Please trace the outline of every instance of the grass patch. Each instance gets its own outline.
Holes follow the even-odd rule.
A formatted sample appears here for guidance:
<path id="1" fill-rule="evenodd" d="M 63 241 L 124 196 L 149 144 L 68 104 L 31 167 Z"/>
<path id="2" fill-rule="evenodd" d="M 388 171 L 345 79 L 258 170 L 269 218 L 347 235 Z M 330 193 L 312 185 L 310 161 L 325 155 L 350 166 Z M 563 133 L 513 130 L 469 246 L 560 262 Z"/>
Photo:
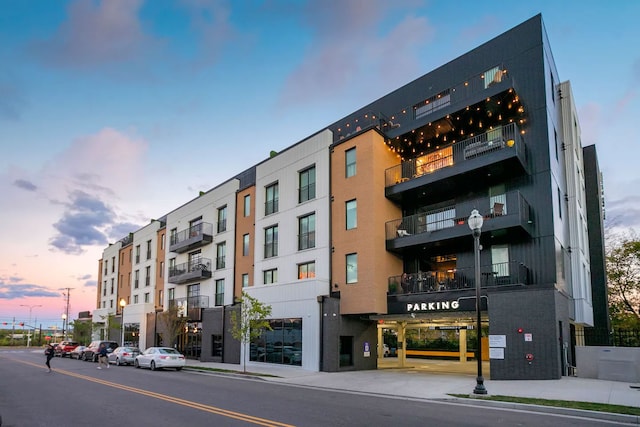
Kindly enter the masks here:
<path id="1" fill-rule="evenodd" d="M 226 373 L 243 375 L 261 377 L 276 377 L 278 376 L 267 374 L 258 373 L 250 372 L 246 372 L 234 370 L 230 370 L 217 368 L 203 367 L 191 366 L 187 366 L 183 369 L 205 371 L 221 373 Z"/>
<path id="2" fill-rule="evenodd" d="M 640 416 L 640 407 L 633 407 L 600 403 L 560 400 L 533 398 L 505 396 L 499 395 L 491 395 L 484 397 L 478 397 L 475 399 L 480 399 L 516 403 L 556 407 L 603 412 Z M 449 394 L 452 396 L 463 398 L 468 398 L 469 394 Z"/>

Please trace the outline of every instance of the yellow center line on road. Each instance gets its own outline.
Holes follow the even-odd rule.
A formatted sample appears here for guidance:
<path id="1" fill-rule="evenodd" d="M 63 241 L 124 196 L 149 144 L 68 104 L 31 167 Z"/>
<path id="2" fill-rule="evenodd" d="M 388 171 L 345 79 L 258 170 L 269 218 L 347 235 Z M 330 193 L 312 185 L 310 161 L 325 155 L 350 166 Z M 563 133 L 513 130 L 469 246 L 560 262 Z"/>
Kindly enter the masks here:
<path id="1" fill-rule="evenodd" d="M 264 426 L 271 427 L 295 427 L 292 425 L 248 415 L 186 400 L 162 394 L 120 384 L 60 369 L 55 369 L 55 372 L 115 388 L 173 403 L 207 412 Z M 17 362 L 36 367 L 41 369 L 43 365 L 16 359 L 11 359 Z"/>

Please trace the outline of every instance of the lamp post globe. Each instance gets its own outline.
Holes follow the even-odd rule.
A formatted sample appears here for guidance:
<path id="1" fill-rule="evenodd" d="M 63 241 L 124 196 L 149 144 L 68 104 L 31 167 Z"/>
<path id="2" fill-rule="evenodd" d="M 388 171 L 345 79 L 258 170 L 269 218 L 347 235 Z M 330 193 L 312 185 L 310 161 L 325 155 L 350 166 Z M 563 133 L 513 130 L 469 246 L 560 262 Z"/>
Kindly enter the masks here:
<path id="1" fill-rule="evenodd" d="M 477 372 L 476 385 L 473 391 L 474 394 L 488 394 L 484 384 L 484 380 L 482 370 L 482 349 L 481 308 L 480 257 L 480 240 L 481 230 L 483 223 L 483 217 L 479 214 L 478 210 L 474 209 L 468 219 L 468 224 L 472 232 L 474 240 L 475 281 L 476 293 L 476 318 L 477 340 Z"/>

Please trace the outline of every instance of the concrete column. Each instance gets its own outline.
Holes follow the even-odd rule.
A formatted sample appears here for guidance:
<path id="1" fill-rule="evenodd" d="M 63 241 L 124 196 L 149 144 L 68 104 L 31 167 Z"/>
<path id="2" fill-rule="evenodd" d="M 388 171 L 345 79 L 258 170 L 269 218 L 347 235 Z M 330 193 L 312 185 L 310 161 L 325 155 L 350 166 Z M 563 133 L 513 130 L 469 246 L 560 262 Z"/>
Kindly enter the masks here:
<path id="1" fill-rule="evenodd" d="M 467 360 L 466 356 L 467 350 L 467 330 L 465 329 L 460 329 L 459 332 L 459 348 L 460 354 L 459 358 L 460 362 L 466 362 Z"/>
<path id="2" fill-rule="evenodd" d="M 377 339 L 378 359 L 383 359 L 384 355 L 384 351 L 383 346 L 384 342 L 383 341 L 383 329 L 379 326 L 378 325 L 377 332 Z"/>
<path id="3" fill-rule="evenodd" d="M 405 340 L 406 322 L 398 322 L 398 350 L 397 348 L 398 355 L 399 367 L 405 367 L 406 357 L 406 344 Z"/>

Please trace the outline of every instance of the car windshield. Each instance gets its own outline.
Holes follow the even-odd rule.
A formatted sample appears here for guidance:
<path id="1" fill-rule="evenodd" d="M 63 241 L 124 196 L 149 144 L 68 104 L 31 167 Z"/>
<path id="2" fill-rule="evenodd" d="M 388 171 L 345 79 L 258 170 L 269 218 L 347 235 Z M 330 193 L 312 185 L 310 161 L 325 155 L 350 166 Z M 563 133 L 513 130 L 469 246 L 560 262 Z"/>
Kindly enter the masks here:
<path id="1" fill-rule="evenodd" d="M 158 350 L 160 351 L 158 352 L 165 354 L 180 354 L 177 350 L 170 348 L 162 348 Z"/>

